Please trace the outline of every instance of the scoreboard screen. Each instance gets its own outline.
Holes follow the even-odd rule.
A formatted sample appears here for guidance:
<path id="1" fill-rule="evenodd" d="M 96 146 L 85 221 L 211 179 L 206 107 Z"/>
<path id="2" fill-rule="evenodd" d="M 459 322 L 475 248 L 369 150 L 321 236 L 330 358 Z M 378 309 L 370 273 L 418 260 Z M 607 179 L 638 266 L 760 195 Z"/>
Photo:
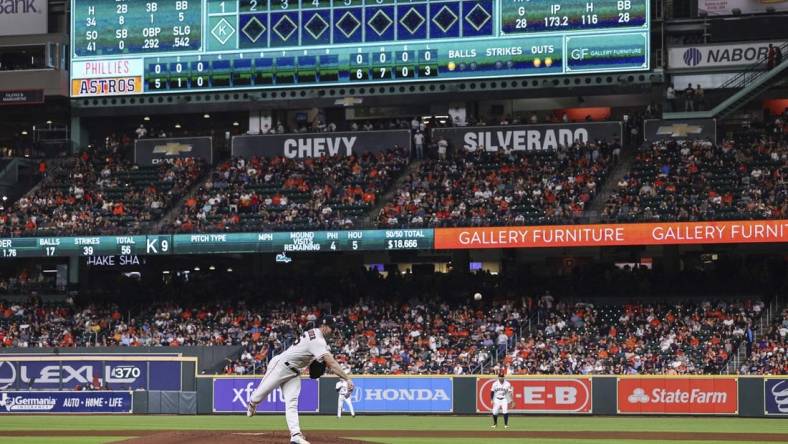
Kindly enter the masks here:
<path id="1" fill-rule="evenodd" d="M 649 70 L 649 0 L 71 0 L 71 96 L 80 97 L 196 91 L 207 91 L 368 84 L 398 82 L 470 79 Z"/>

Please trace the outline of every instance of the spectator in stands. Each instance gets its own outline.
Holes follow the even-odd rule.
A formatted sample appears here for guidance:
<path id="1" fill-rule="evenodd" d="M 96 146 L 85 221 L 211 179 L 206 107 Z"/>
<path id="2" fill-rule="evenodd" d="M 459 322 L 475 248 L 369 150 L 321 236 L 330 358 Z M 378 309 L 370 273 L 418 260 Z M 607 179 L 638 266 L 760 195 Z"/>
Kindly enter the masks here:
<path id="1" fill-rule="evenodd" d="M 684 91 L 684 111 L 687 112 L 691 111 L 695 111 L 695 90 L 690 83 Z"/>

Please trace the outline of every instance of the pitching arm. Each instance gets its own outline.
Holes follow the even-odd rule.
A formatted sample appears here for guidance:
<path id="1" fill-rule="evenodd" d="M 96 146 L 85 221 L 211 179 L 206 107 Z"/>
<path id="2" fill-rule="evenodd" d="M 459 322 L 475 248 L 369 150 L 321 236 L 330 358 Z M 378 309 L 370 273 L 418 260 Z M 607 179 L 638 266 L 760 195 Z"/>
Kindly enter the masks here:
<path id="1" fill-rule="evenodd" d="M 324 354 L 323 359 L 327 367 L 336 375 L 341 379 L 347 381 L 348 387 L 349 392 L 353 390 L 354 386 L 353 382 L 348 374 L 344 372 L 344 371 L 335 359 L 332 354 L 329 353 L 325 355 Z"/>

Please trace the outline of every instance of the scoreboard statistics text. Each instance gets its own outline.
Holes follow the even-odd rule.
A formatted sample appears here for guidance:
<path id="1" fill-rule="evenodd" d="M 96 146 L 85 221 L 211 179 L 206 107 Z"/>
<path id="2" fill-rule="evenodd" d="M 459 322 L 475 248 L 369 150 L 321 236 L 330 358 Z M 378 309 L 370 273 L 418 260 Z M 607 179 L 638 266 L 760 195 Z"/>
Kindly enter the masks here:
<path id="1" fill-rule="evenodd" d="M 442 80 L 453 80 L 639 70 L 649 70 L 649 0 L 72 0 L 72 43 L 71 96 L 78 97 L 197 91 L 211 91 Z"/>

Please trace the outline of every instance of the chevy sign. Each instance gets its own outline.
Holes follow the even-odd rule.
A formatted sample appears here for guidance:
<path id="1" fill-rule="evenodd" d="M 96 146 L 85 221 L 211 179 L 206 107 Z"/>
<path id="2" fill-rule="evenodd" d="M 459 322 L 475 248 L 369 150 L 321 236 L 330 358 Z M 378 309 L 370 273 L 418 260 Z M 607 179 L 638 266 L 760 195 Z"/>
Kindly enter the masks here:
<path id="1" fill-rule="evenodd" d="M 45 34 L 48 32 L 48 0 L 0 0 L 0 36 Z"/>
<path id="2" fill-rule="evenodd" d="M 370 377 L 358 377 L 353 379 L 356 387 L 351 396 L 356 412 L 385 412 L 392 413 L 396 412 L 405 413 L 414 412 L 449 413 L 453 412 L 453 381 L 451 377 L 442 377 L 430 378 L 424 377 L 392 378 Z"/>
<path id="3" fill-rule="evenodd" d="M 768 52 L 768 46 L 771 42 L 776 47 L 783 45 L 785 41 L 764 41 L 733 44 L 704 45 L 673 47 L 668 50 L 668 64 L 670 69 L 677 70 L 697 70 L 713 68 L 744 68 L 766 59 Z M 676 88 L 681 89 L 687 85 L 677 83 Z"/>

